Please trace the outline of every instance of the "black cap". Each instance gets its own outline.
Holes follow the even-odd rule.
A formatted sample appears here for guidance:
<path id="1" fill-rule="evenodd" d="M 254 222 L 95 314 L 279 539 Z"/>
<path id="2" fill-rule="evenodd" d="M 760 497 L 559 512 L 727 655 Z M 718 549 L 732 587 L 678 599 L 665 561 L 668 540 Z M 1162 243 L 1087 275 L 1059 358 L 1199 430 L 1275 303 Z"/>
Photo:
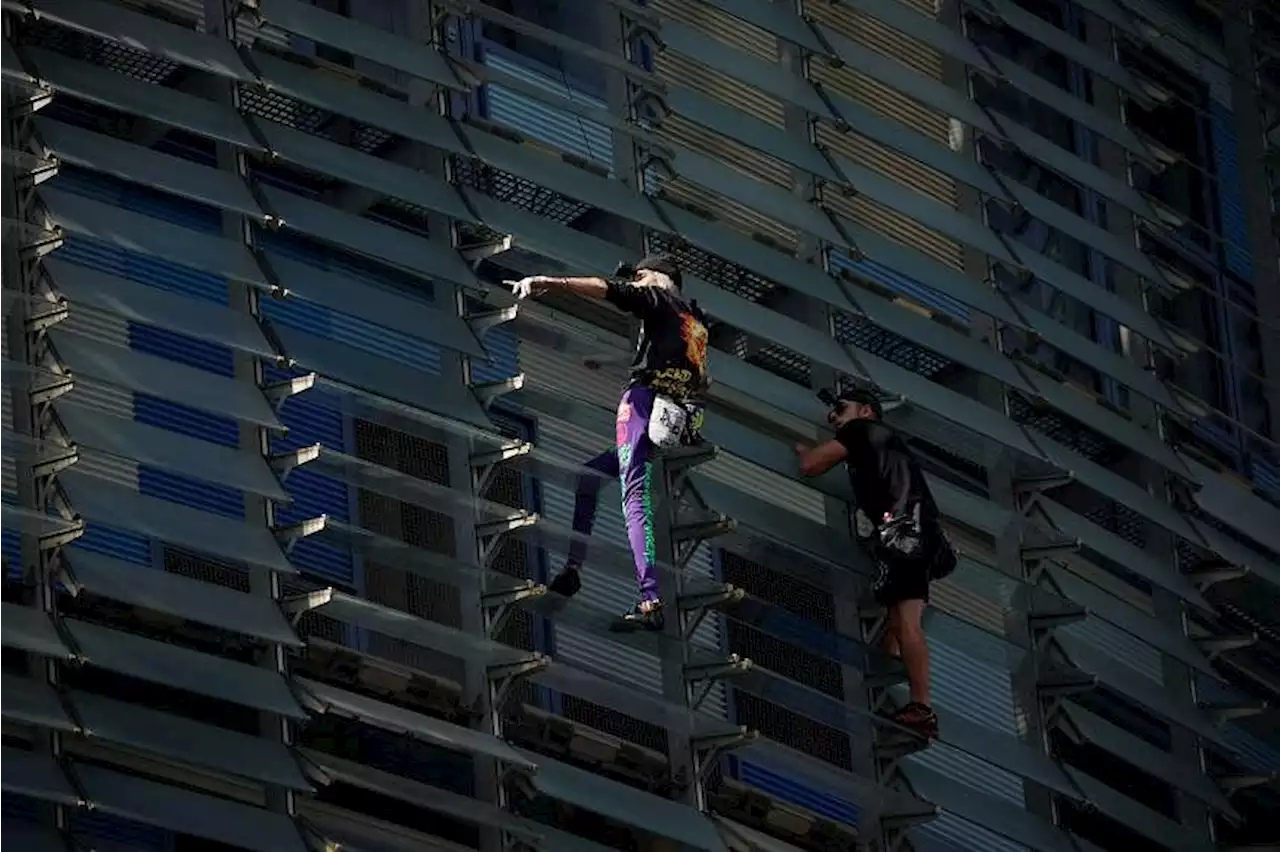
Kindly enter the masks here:
<path id="1" fill-rule="evenodd" d="M 838 397 L 839 401 L 870 405 L 878 419 L 883 417 L 883 403 L 879 396 L 874 390 L 865 388 L 850 388 L 840 392 Z"/>
<path id="2" fill-rule="evenodd" d="M 638 271 L 643 270 L 648 270 L 667 275 L 678 289 L 682 289 L 683 284 L 681 271 L 674 259 L 667 255 L 651 255 L 634 264 L 634 269 Z"/>

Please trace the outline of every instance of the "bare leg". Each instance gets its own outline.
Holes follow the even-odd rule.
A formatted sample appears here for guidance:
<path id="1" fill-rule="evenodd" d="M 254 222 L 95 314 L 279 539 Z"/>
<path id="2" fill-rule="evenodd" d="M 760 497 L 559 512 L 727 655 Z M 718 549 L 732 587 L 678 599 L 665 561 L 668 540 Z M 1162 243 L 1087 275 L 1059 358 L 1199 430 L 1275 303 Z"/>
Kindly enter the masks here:
<path id="1" fill-rule="evenodd" d="M 924 601 L 916 599 L 898 602 L 890 610 L 890 628 L 898 646 L 902 660 L 907 670 L 911 701 L 926 706 L 930 705 L 929 675 L 929 652 L 922 624 Z"/>

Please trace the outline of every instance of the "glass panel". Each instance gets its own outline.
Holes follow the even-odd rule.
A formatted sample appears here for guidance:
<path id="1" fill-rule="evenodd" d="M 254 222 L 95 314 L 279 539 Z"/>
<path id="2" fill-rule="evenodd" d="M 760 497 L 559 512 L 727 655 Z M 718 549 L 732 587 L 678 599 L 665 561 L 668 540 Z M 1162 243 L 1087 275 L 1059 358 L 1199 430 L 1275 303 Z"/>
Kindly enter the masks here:
<path id="1" fill-rule="evenodd" d="M 70 659 L 72 654 L 63 642 L 48 615 L 36 608 L 5 602 L 0 605 L 0 630 L 3 636 L 3 645 L 58 659 Z"/>
<path id="2" fill-rule="evenodd" d="M 94 766 L 77 765 L 76 773 L 88 799 L 98 811 L 257 852 L 303 852 L 307 849 L 293 820 L 288 816 L 146 780 Z"/>
<path id="3" fill-rule="evenodd" d="M 79 799 L 62 770 L 49 754 L 21 750 L 13 747 L 5 746 L 0 751 L 0 773 L 3 791 L 67 805 L 75 805 Z"/>
<path id="4" fill-rule="evenodd" d="M 81 549 L 75 549 L 63 558 L 69 558 L 71 582 L 95 595 L 147 609 L 293 647 L 301 647 L 302 643 L 292 631 L 275 603 L 268 598 L 236 591 L 176 574 L 141 566 Z"/>
<path id="5" fill-rule="evenodd" d="M 298 705 L 284 680 L 274 672 L 71 619 L 62 620 L 88 664 L 126 675 L 298 719 L 308 716 Z"/>
<path id="6" fill-rule="evenodd" d="M 301 773 L 294 758 L 285 746 L 262 738 L 250 736 L 137 705 L 86 693 L 72 692 L 70 700 L 83 727 L 92 737 L 191 763 L 299 791 L 311 791 L 311 786 Z"/>
<path id="7" fill-rule="evenodd" d="M 76 726 L 67 715 L 56 693 L 46 683 L 4 672 L 0 681 L 0 698 L 3 702 L 3 715 L 5 719 L 18 721 L 62 731 L 74 731 Z"/>
<path id="8" fill-rule="evenodd" d="M 207 371 L 175 363 L 159 357 L 139 353 L 123 347 L 106 344 L 53 330 L 49 334 L 59 356 L 72 371 L 124 388 L 153 395 L 216 414 L 235 417 L 246 422 L 279 429 L 279 421 L 259 389 L 251 384 L 211 374 Z"/>
<path id="9" fill-rule="evenodd" d="M 129 488 L 84 475 L 65 472 L 60 480 L 71 504 L 87 520 L 138 532 L 159 540 L 238 562 L 259 566 L 281 573 L 296 574 L 296 569 L 288 563 L 270 531 L 263 527 L 179 505 L 166 500 L 144 496 Z"/>
<path id="10" fill-rule="evenodd" d="M 44 269 L 52 279 L 53 288 L 71 302 L 73 312 L 76 304 L 84 304 L 107 311 L 126 320 L 144 323 L 179 332 L 203 340 L 224 345 L 252 354 L 274 359 L 278 355 L 268 344 L 259 327 L 250 316 L 203 300 L 197 301 L 150 286 L 58 259 L 56 255 L 43 260 Z"/>
<path id="11" fill-rule="evenodd" d="M 416 736 L 446 748 L 487 755 L 530 772 L 537 771 L 537 763 L 492 735 L 451 724 L 317 682 L 300 679 L 295 681 L 324 712 L 352 717 L 388 731 Z"/>
<path id="12" fill-rule="evenodd" d="M 538 763 L 538 770 L 532 777 L 533 784 L 541 792 L 551 797 L 581 807 L 622 823 L 673 839 L 694 849 L 712 852 L 723 852 L 725 846 L 714 826 L 703 814 L 689 807 L 541 756 L 528 755 Z"/>

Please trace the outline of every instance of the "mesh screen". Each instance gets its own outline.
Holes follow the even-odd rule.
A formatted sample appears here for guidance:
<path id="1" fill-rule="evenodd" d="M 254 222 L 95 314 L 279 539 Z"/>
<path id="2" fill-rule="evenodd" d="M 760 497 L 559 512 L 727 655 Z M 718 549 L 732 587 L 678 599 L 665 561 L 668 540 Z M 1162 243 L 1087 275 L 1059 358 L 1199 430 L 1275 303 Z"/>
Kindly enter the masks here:
<path id="1" fill-rule="evenodd" d="M 1120 458 L 1125 454 L 1124 448 L 1097 431 L 1088 428 L 1076 421 L 1061 414 L 1047 405 L 1038 405 L 1017 392 L 1009 392 L 1010 418 L 1015 422 L 1036 429 L 1054 440 L 1071 447 L 1092 460 L 1104 465 Z"/>
<path id="2" fill-rule="evenodd" d="M 250 592 L 250 582 L 248 573 L 237 566 L 180 549 L 171 547 L 164 547 L 162 556 L 164 571 L 215 585 L 246 592 Z"/>
<path id="3" fill-rule="evenodd" d="M 736 722 L 760 730 L 764 736 L 843 768 L 851 767 L 851 747 L 848 734 L 818 723 L 754 695 L 735 690 Z M 843 697 L 843 675 L 839 664 L 732 619 L 726 619 L 729 651 L 747 656 L 764 668 L 837 698 Z M 835 631 L 834 599 L 830 593 L 809 585 L 734 553 L 721 552 L 721 567 L 723 580 L 742 588 L 756 598 L 778 606 L 826 630 Z"/>
<path id="4" fill-rule="evenodd" d="M 369 600 L 425 619 L 457 628 L 463 626 L 460 593 L 456 588 L 376 562 L 367 562 L 365 567 L 366 593 Z M 463 660 L 409 642 L 371 632 L 368 637 L 368 651 L 385 659 L 430 673 L 461 682 L 466 674 Z"/>
<path id="5" fill-rule="evenodd" d="M 924 348 L 893 332 L 883 329 L 862 315 L 845 311 L 833 311 L 834 335 L 837 341 L 858 347 L 903 368 L 926 377 L 931 377 L 950 367 L 952 362 L 931 350 Z"/>
<path id="6" fill-rule="evenodd" d="M 843 681 L 840 664 L 786 642 L 753 627 L 730 619 L 726 619 L 729 648 L 731 652 L 748 657 L 761 667 L 835 697 L 843 696 Z"/>
<path id="7" fill-rule="evenodd" d="M 594 729 L 663 754 L 668 752 L 666 729 L 574 696 L 563 695 L 563 716 Z"/>
<path id="8" fill-rule="evenodd" d="M 451 159 L 453 174 L 457 183 L 471 187 L 500 201 L 515 205 L 539 216 L 564 224 L 571 224 L 589 210 L 589 206 L 541 186 L 527 179 L 478 161 L 454 155 Z"/>
<path id="9" fill-rule="evenodd" d="M 21 40 L 23 44 L 36 46 L 93 64 L 136 79 L 151 83 L 161 83 L 168 79 L 179 66 L 175 63 L 142 50 L 120 44 L 83 32 L 64 28 L 48 21 L 33 21 L 25 30 Z"/>
<path id="10" fill-rule="evenodd" d="M 762 736 L 847 770 L 852 767 L 852 752 L 849 734 L 821 724 L 751 694 L 735 690 L 736 723 L 759 730 Z"/>
<path id="11" fill-rule="evenodd" d="M 451 585 L 388 565 L 370 561 L 365 566 L 366 594 L 370 600 L 419 617 L 456 628 L 462 627 L 461 591 Z M 362 489 L 358 493 L 360 523 L 367 529 L 430 551 L 452 556 L 457 552 L 456 528 L 450 516 Z M 368 421 L 355 420 L 355 446 L 358 457 L 436 484 L 449 485 L 448 447 Z M 379 657 L 459 682 L 465 678 L 465 664 L 460 659 L 392 637 L 370 633 L 367 642 L 369 652 Z"/>
<path id="12" fill-rule="evenodd" d="M 525 473 L 513 468 L 505 467 L 497 470 L 482 496 L 488 500 L 518 509 L 528 509 Z M 521 578 L 534 578 L 533 563 L 529 546 L 525 541 L 508 537 L 501 544 L 491 563 L 493 569 L 502 573 Z"/>
<path id="13" fill-rule="evenodd" d="M 722 551 L 720 561 L 723 580 L 743 589 L 750 595 L 781 607 L 827 630 L 835 630 L 834 598 L 828 591 L 797 581 L 795 577 L 786 575 L 732 552 Z"/>

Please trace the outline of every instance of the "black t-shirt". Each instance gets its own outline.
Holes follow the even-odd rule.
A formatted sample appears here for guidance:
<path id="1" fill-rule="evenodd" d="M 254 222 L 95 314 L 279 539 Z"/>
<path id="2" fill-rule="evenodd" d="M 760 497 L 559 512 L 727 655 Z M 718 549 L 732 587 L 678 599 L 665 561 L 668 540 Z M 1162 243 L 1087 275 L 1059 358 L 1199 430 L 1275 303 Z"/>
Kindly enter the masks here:
<path id="1" fill-rule="evenodd" d="M 920 504 L 922 525 L 933 526 L 940 520 L 937 507 L 918 462 L 902 437 L 878 420 L 852 420 L 838 429 L 836 439 L 847 449 L 846 463 L 857 504 L 871 521 L 879 527 L 885 513 L 895 517 L 911 512 L 916 504 Z"/>
<path id="2" fill-rule="evenodd" d="M 646 386 L 681 401 L 699 398 L 707 386 L 707 331 L 702 312 L 678 293 L 659 287 L 641 286 L 619 281 L 609 281 L 606 300 L 641 320 L 641 328 L 635 355 L 630 372 L 630 386 Z"/>

